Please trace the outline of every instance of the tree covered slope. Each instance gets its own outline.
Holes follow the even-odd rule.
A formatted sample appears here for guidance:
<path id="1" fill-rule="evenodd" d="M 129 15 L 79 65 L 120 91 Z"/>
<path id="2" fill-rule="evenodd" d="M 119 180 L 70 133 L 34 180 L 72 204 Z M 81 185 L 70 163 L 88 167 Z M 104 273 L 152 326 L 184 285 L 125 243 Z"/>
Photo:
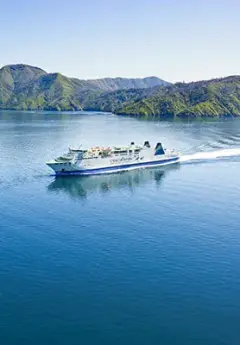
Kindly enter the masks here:
<path id="1" fill-rule="evenodd" d="M 107 78 L 91 80 L 81 80 L 74 78 L 69 78 L 58 73 L 49 74 L 37 67 L 19 64 L 6 66 L 0 69 L 0 109 L 20 109 L 77 110 L 81 109 L 112 112 L 119 114 L 131 115 L 184 117 L 185 116 L 223 116 L 227 115 L 240 116 L 240 76 L 232 76 L 224 78 L 198 82 L 170 84 L 156 77 L 140 78 Z"/>
<path id="2" fill-rule="evenodd" d="M 5 109 L 21 109 L 25 110 L 30 109 L 68 110 L 77 110 L 85 107 L 92 108 L 99 105 L 96 102 L 99 96 L 113 90 L 135 88 L 139 87 L 144 88 L 148 88 L 156 85 L 169 84 L 156 77 L 152 77 L 140 79 L 116 78 L 108 78 L 92 80 L 81 80 L 73 78 L 68 78 L 58 73 L 53 73 L 49 74 L 37 67 L 20 64 L 6 66 L 0 69 L 0 108 Z M 109 97 L 108 108 L 115 109 L 114 104 L 110 107 L 111 97 Z M 117 105 L 122 105 L 122 102 L 117 102 Z"/>
<path id="3" fill-rule="evenodd" d="M 126 103 L 123 106 L 116 109 L 116 113 L 120 114 L 137 115 L 145 115 L 150 116 L 154 115 L 167 116 L 177 116 L 181 117 L 188 116 L 224 116 L 228 115 L 235 116 L 240 116 L 240 76 L 231 76 L 226 78 L 190 83 L 178 83 L 164 88 L 162 87 L 158 88 L 155 93 L 140 100 Z"/>

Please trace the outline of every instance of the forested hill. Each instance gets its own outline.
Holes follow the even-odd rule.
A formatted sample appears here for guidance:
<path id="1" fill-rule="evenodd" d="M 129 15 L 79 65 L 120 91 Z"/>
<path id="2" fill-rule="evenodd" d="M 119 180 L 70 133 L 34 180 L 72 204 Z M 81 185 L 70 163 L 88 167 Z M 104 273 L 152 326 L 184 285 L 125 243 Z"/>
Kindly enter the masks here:
<path id="1" fill-rule="evenodd" d="M 74 78 L 69 78 L 59 73 L 48 73 L 37 67 L 20 64 L 6 66 L 0 69 L 0 109 L 8 109 L 35 110 L 39 109 L 52 110 L 77 110 L 82 109 L 100 111 L 109 111 L 118 114 L 131 115 L 183 117 L 188 116 L 240 116 L 240 76 L 234 76 L 218 79 L 188 83 L 181 83 L 171 84 L 156 77 L 138 78 L 107 78 L 91 80 L 82 80 Z"/>
<path id="2" fill-rule="evenodd" d="M 83 107 L 103 93 L 121 89 L 147 88 L 159 85 L 168 85 L 170 84 L 156 77 L 140 78 L 108 78 L 92 80 L 81 80 L 74 78 L 69 78 L 59 73 L 47 73 L 40 68 L 21 64 L 4 66 L 0 71 L 0 108 L 5 109 L 39 109 L 62 110 L 75 110 L 85 108 Z"/>
<path id="3" fill-rule="evenodd" d="M 180 117 L 191 116 L 240 116 L 240 76 L 232 76 L 224 78 L 206 81 L 202 81 L 190 83 L 178 83 L 165 87 L 158 87 L 153 94 L 147 96 L 137 100 L 126 102 L 121 106 L 116 109 L 116 113 L 120 114 L 154 116 L 152 115 L 169 116 L 176 116 Z"/>

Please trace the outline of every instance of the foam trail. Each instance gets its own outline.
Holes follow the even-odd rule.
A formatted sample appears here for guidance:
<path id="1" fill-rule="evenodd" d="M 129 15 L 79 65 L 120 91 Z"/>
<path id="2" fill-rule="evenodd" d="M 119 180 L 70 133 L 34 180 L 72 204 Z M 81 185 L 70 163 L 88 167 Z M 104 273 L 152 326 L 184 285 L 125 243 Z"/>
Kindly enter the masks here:
<path id="1" fill-rule="evenodd" d="M 240 148 L 235 148 L 233 149 L 226 149 L 214 151 L 206 152 L 198 152 L 193 154 L 187 155 L 182 156 L 179 161 L 180 162 L 185 162 L 199 160 L 203 160 L 214 159 L 232 157 L 240 157 Z"/>

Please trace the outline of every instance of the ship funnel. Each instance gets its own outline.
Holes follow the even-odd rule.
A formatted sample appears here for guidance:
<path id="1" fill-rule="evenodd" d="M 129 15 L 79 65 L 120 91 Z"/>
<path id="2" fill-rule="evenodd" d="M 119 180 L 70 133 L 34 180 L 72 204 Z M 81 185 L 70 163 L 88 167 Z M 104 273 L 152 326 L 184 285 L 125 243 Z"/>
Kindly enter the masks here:
<path id="1" fill-rule="evenodd" d="M 144 144 L 145 147 L 150 148 L 150 145 L 149 141 L 145 141 Z"/>
<path id="2" fill-rule="evenodd" d="M 157 143 L 155 149 L 155 155 L 160 155 L 165 154 L 164 150 L 161 143 Z"/>

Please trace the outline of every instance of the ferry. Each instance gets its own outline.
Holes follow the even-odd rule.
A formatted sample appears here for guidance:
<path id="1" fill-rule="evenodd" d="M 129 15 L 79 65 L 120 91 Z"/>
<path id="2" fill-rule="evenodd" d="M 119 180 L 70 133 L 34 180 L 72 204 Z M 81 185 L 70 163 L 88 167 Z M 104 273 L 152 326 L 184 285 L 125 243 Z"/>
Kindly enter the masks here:
<path id="1" fill-rule="evenodd" d="M 81 146 L 77 148 L 69 148 L 68 153 L 65 154 L 51 161 L 46 163 L 55 173 L 57 175 L 89 175 L 111 173 L 142 168 L 155 167 L 174 163 L 178 162 L 180 157 L 179 153 L 174 150 L 164 149 L 161 143 L 159 142 L 152 148 L 149 141 L 145 141 L 143 145 L 137 145 L 133 142 L 127 146 L 103 147 L 93 147 L 88 149 Z"/>

